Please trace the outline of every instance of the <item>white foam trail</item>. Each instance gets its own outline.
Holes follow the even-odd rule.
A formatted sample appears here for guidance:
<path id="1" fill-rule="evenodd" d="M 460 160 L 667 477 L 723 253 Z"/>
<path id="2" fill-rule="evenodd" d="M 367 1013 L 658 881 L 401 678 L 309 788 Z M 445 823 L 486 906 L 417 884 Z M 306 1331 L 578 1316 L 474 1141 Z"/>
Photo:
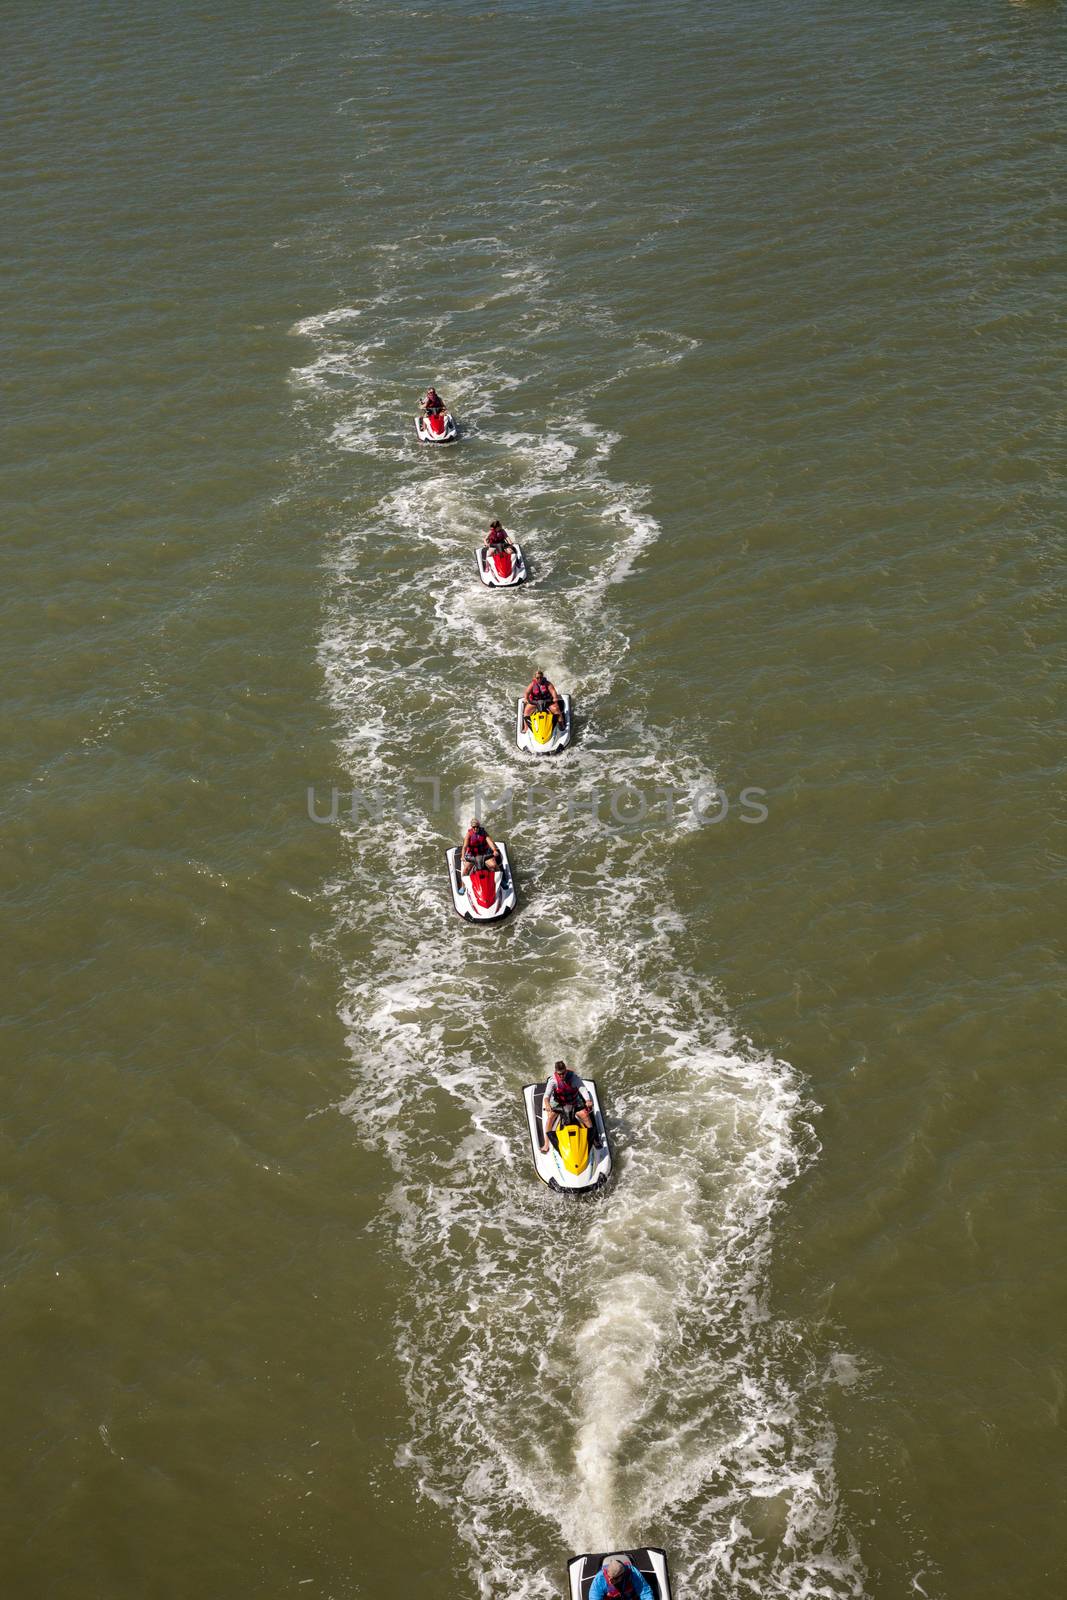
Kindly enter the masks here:
<path id="1" fill-rule="evenodd" d="M 447 314 L 412 324 L 420 296 L 400 282 L 414 242 L 381 253 L 373 298 L 297 324 L 315 354 L 292 378 L 321 444 L 390 461 L 388 488 L 346 507 L 327 561 L 330 583 L 320 657 L 352 784 L 389 798 L 437 770 L 444 775 L 442 807 L 431 813 L 425 792 L 408 800 L 435 847 L 410 853 L 405 878 L 380 895 L 382 836 L 367 823 L 347 830 L 352 879 L 332 886 L 337 950 L 357 931 L 361 958 L 348 966 L 342 1007 L 357 1076 L 349 1111 L 396 1155 L 397 1183 L 381 1228 L 417 1285 L 397 1333 L 413 1428 L 403 1456 L 424 1492 L 456 1520 L 480 1591 L 530 1600 L 556 1593 L 564 1553 L 656 1539 L 669 1545 L 680 1586 L 692 1595 L 860 1596 L 863 1570 L 837 1514 L 832 1435 L 815 1387 L 792 1376 L 794 1336 L 770 1316 L 765 1296 L 775 1206 L 813 1149 L 800 1088 L 789 1068 L 734 1039 L 714 993 L 696 978 L 681 917 L 656 901 L 665 856 L 700 844 L 696 815 L 609 831 L 582 813 L 546 833 L 518 819 L 508 828 L 524 905 L 506 928 L 467 930 L 451 912 L 438 851 L 454 838 L 465 801 L 449 791 L 533 781 L 558 800 L 593 787 L 711 784 L 694 729 L 658 731 L 631 696 L 620 714 L 611 695 L 630 648 L 611 594 L 660 533 L 643 491 L 609 475 L 616 435 L 594 423 L 587 408 L 601 384 L 567 395 L 545 436 L 508 424 L 520 377 L 504 351 L 466 338 L 467 356 L 438 367 L 443 388 L 473 433 L 445 462 L 421 455 L 403 428 L 416 352 L 446 348 Z M 529 1167 L 517 1091 L 559 1053 L 597 1067 L 617 1147 L 618 1180 L 599 1204 L 564 1208 L 537 1187 Z M 514 747 L 511 703 L 535 663 L 572 693 L 585 726 L 576 746 L 551 765 L 525 762 Z M 515 527 L 541 580 L 566 560 L 575 578 L 565 590 L 489 595 L 474 581 L 473 548 L 493 510 Z M 550 272 L 510 242 L 465 242 L 484 270 L 474 290 L 488 305 L 499 288 L 525 305 L 532 330 L 560 322 Z M 657 332 L 625 341 L 629 365 L 681 360 L 688 343 Z M 523 351 L 528 374 L 538 360 L 536 330 Z M 551 382 L 556 343 L 535 375 Z"/>

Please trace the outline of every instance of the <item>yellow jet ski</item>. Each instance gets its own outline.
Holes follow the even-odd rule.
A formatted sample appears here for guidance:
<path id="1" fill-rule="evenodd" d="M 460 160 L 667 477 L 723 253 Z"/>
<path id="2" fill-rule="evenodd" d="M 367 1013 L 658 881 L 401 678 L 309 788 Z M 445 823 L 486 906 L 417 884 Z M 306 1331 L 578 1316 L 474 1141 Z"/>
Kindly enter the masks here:
<path id="1" fill-rule="evenodd" d="M 544 1155 L 541 1150 L 543 1131 L 542 1107 L 546 1086 L 544 1081 L 526 1086 L 523 1091 L 535 1168 L 541 1180 L 558 1193 L 579 1193 L 597 1190 L 606 1183 L 612 1168 L 612 1160 L 595 1081 L 583 1078 L 581 1085 L 592 1100 L 594 1138 L 573 1113 L 560 1118 L 549 1137 L 549 1151 Z"/>
<path id="2" fill-rule="evenodd" d="M 571 696 L 561 694 L 560 699 L 564 709 L 563 719 L 559 720 L 550 711 L 535 711 L 531 714 L 529 726 L 524 726 L 523 714 L 524 703 L 521 697 L 517 703 L 517 715 L 516 736 L 518 747 L 534 755 L 548 755 L 563 749 L 570 742 L 572 721 L 571 714 Z"/>

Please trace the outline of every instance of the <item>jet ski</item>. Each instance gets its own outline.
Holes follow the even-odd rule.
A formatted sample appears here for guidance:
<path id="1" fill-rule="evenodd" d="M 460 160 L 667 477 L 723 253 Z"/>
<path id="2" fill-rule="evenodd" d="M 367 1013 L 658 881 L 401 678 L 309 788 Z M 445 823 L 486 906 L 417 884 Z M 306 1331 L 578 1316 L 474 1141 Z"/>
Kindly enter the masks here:
<path id="1" fill-rule="evenodd" d="M 459 434 L 456 425 L 450 411 L 435 414 L 421 414 L 415 417 L 415 427 L 418 438 L 423 443 L 439 445 L 454 442 Z"/>
<path id="2" fill-rule="evenodd" d="M 563 721 L 559 723 L 550 711 L 536 711 L 532 713 L 529 728 L 523 725 L 523 698 L 518 699 L 516 737 L 519 748 L 536 755 L 552 754 L 562 749 L 570 743 L 572 725 L 570 696 L 561 694 L 560 699 L 564 709 Z"/>
<path id="3" fill-rule="evenodd" d="M 502 587 L 515 586 L 525 581 L 527 574 L 523 553 L 518 543 L 513 543 L 513 550 L 483 547 L 477 550 L 478 570 L 482 583 L 488 587 Z"/>
<path id="4" fill-rule="evenodd" d="M 612 1168 L 612 1161 L 596 1086 L 592 1079 L 582 1079 L 582 1085 L 592 1097 L 595 1137 L 605 1142 L 598 1148 L 574 1113 L 563 1113 L 549 1137 L 549 1154 L 541 1153 L 543 1134 L 542 1106 L 546 1085 L 544 1081 L 526 1086 L 523 1093 L 535 1169 L 543 1182 L 556 1192 L 580 1193 L 599 1189 L 606 1183 Z"/>
<path id="5" fill-rule="evenodd" d="M 569 1591 L 569 1600 L 589 1600 L 589 1592 L 593 1579 L 601 1569 L 603 1561 L 614 1555 L 635 1567 L 651 1588 L 654 1600 L 672 1600 L 666 1553 L 662 1548 L 641 1548 L 626 1551 L 581 1555 L 570 1558 L 567 1568 Z"/>
<path id="6" fill-rule="evenodd" d="M 506 846 L 502 842 L 496 841 L 503 865 L 501 872 L 491 869 L 474 869 L 464 878 L 461 872 L 461 847 L 452 847 L 445 852 L 452 895 L 456 911 L 468 921 L 488 922 L 501 919 L 514 909 L 517 899 L 513 875 Z"/>

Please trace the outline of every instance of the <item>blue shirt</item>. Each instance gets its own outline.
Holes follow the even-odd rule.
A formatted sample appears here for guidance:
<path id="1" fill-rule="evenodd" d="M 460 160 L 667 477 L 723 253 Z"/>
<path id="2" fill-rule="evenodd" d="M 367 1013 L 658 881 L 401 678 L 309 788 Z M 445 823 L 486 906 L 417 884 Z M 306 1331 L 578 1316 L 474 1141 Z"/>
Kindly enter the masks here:
<path id="1" fill-rule="evenodd" d="M 637 1600 L 653 1600 L 653 1591 L 641 1572 L 631 1564 L 629 1568 Z M 589 1588 L 588 1600 L 605 1600 L 607 1585 L 603 1570 L 599 1570 Z M 625 1578 L 618 1586 L 624 1592 Z"/>

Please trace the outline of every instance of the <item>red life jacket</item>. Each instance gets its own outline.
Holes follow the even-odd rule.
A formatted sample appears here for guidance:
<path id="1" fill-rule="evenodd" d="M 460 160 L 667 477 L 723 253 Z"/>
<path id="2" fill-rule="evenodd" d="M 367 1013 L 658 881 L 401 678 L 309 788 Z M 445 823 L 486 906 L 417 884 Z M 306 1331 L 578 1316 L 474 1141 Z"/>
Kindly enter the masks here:
<path id="1" fill-rule="evenodd" d="M 622 1581 L 622 1587 L 616 1587 L 605 1572 L 604 1576 L 606 1600 L 629 1600 L 636 1594 L 636 1587 L 631 1566 L 625 1565 Z"/>
<path id="2" fill-rule="evenodd" d="M 579 1089 L 572 1073 L 568 1070 L 563 1085 L 558 1075 L 554 1071 L 552 1083 L 552 1091 L 557 1101 L 562 1105 L 572 1106 L 584 1101 L 584 1097 Z"/>
<path id="3" fill-rule="evenodd" d="M 531 702 L 539 704 L 547 704 L 553 697 L 551 689 L 546 680 L 533 680 L 527 692 L 527 699 Z"/>
<path id="4" fill-rule="evenodd" d="M 488 542 L 491 547 L 497 545 L 505 545 L 508 541 L 508 537 L 506 531 L 501 528 L 490 528 L 488 535 Z"/>
<path id="5" fill-rule="evenodd" d="M 488 853 L 488 836 L 484 829 L 477 830 L 469 829 L 464 844 L 464 854 L 471 856 L 484 855 Z"/>

